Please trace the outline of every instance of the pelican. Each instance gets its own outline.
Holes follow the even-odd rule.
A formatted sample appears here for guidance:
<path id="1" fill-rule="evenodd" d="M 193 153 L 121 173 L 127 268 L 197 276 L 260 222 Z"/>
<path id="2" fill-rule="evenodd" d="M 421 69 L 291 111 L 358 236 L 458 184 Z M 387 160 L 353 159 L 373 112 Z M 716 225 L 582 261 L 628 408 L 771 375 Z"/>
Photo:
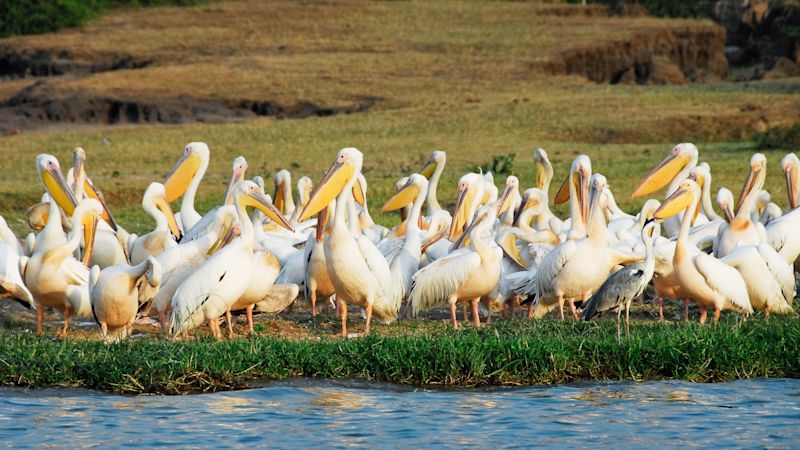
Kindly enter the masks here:
<path id="1" fill-rule="evenodd" d="M 692 251 L 694 246 L 689 241 L 690 223 L 698 207 L 697 203 L 702 191 L 694 180 L 683 180 L 673 194 L 669 196 L 655 213 L 657 219 L 673 216 L 684 210 L 673 260 L 676 279 L 681 286 L 698 305 L 701 313 L 700 322 L 705 324 L 707 316 L 707 308 L 714 307 L 714 322 L 718 321 L 720 312 L 727 308 L 747 315 L 752 313 L 752 308 L 745 283 L 740 273 L 720 260 L 701 252 Z"/>
<path id="2" fill-rule="evenodd" d="M 633 193 L 634 198 L 655 192 L 669 183 L 666 193 L 667 197 L 674 192 L 682 181 L 688 177 L 693 168 L 698 164 L 698 148 L 692 143 L 681 143 L 672 148 L 667 157 L 654 167 Z M 672 238 L 676 236 L 679 230 L 680 216 L 664 221 L 663 227 L 668 237 Z"/>
<path id="3" fill-rule="evenodd" d="M 140 289 L 146 289 L 145 284 L 155 289 L 160 283 L 162 275 L 160 264 L 150 255 L 145 261 L 132 266 L 125 264 L 117 265 L 103 269 L 96 265 L 90 270 L 88 285 L 89 295 L 93 314 L 98 325 L 103 339 L 108 340 L 109 334 L 121 330 L 120 339 L 131 335 L 134 321 L 139 307 Z"/>
<path id="4" fill-rule="evenodd" d="M 168 325 L 168 316 L 172 310 L 172 299 L 176 291 L 187 277 L 196 271 L 207 259 L 231 240 L 239 229 L 236 208 L 232 205 L 227 205 L 217 209 L 211 213 L 212 221 L 207 233 L 195 240 L 181 243 L 176 246 L 168 248 L 155 257 L 162 269 L 163 276 L 158 288 L 151 298 L 144 299 L 142 303 L 150 303 L 149 312 L 157 315 L 162 331 L 167 333 Z"/>
<path id="5" fill-rule="evenodd" d="M 253 276 L 261 276 L 253 272 L 254 250 L 254 239 L 253 228 L 246 211 L 247 205 L 257 208 L 274 221 L 291 230 L 289 223 L 277 210 L 263 193 L 257 184 L 249 180 L 238 181 L 234 189 L 233 199 L 241 230 L 240 236 L 213 255 L 180 284 L 172 299 L 172 312 L 170 318 L 171 334 L 177 337 L 207 321 L 215 337 L 220 338 L 221 334 L 217 318 L 232 308 L 242 296 L 246 294 Z M 265 281 L 271 277 L 270 286 L 279 272 L 277 267 L 273 274 L 264 274 Z M 268 264 L 274 266 L 275 261 L 270 260 Z M 253 303 L 264 298 L 253 299 Z"/>
<path id="6" fill-rule="evenodd" d="M 294 214 L 296 207 L 292 193 L 292 183 L 291 174 L 287 169 L 282 169 L 277 172 L 274 177 L 274 203 L 276 208 L 288 218 Z"/>
<path id="7" fill-rule="evenodd" d="M 320 212 L 317 219 L 316 230 L 314 236 L 310 235 L 304 249 L 304 260 L 306 263 L 304 277 L 305 297 L 311 301 L 312 317 L 315 317 L 317 313 L 317 297 L 330 298 L 335 294 L 335 290 L 328 272 L 324 244 L 323 244 L 329 217 L 333 211 L 335 200 Z"/>
<path id="8" fill-rule="evenodd" d="M 734 197 L 732 192 L 728 189 L 723 187 L 719 189 L 716 198 L 718 204 L 720 208 L 724 213 L 725 219 L 728 223 L 732 222 L 734 218 Z"/>
<path id="9" fill-rule="evenodd" d="M 722 261 L 738 270 L 744 280 L 752 307 L 764 312 L 767 317 L 772 312 L 779 314 L 793 314 L 792 303 L 795 293 L 795 280 L 792 267 L 780 257 L 778 253 L 766 243 L 762 242 L 756 245 L 746 245 L 737 247 L 723 258 Z"/>
<path id="10" fill-rule="evenodd" d="M 167 202 L 171 202 L 182 196 L 181 207 L 179 212 L 180 222 L 183 230 L 188 231 L 203 218 L 195 209 L 195 199 L 199 185 L 209 165 L 210 151 L 208 145 L 202 142 L 193 142 L 186 145 L 179 160 L 167 176 L 164 182 Z"/>
<path id="11" fill-rule="evenodd" d="M 333 284 L 340 307 L 342 324 L 342 335 L 347 337 L 347 303 L 354 303 L 365 310 L 366 320 L 364 335 L 369 333 L 371 320 L 374 313 L 378 320 L 388 323 L 395 320 L 400 307 L 399 299 L 392 299 L 383 290 L 392 284 L 392 277 L 388 263 L 371 241 L 362 234 L 353 235 L 344 221 L 352 199 L 353 188 L 361 171 L 364 155 L 354 147 L 341 149 L 334 162 L 316 189 L 300 217 L 303 221 L 318 213 L 336 197 L 336 203 L 332 229 L 324 244 L 328 273 Z"/>
<path id="12" fill-rule="evenodd" d="M 51 307 L 59 310 L 64 315 L 64 326 L 59 335 L 65 337 L 68 330 L 69 320 L 73 312 L 82 316 L 91 312 L 84 307 L 88 304 L 88 291 L 85 291 L 88 280 L 89 271 L 86 264 L 91 256 L 97 222 L 101 219 L 103 209 L 99 202 L 93 199 L 83 199 L 72 213 L 72 229 L 67 241 L 48 247 L 38 247 L 27 263 L 24 276 L 24 280 L 37 304 L 37 332 L 42 335 L 44 307 Z M 82 262 L 73 258 L 73 253 L 78 249 L 82 236 L 86 245 Z M 51 216 L 48 225 L 54 221 L 60 222 L 60 218 Z M 67 288 L 74 286 L 72 290 Z"/>
<path id="13" fill-rule="evenodd" d="M 568 299 L 572 316 L 578 318 L 574 303 L 576 299 L 586 300 L 607 278 L 612 269 L 618 265 L 641 260 L 641 255 L 624 251 L 609 246 L 608 232 L 600 204 L 606 185 L 605 177 L 596 173 L 591 179 L 590 205 L 589 212 L 586 216 L 588 224 L 585 236 L 577 239 L 567 240 L 547 254 L 539 265 L 535 282 L 536 303 L 534 307 L 533 316 L 539 318 L 558 305 L 559 315 L 563 320 L 563 303 Z M 586 188 L 583 180 L 592 170 L 587 157 L 581 155 L 576 159 L 577 165 L 573 164 L 577 178 L 570 185 L 570 194 L 583 196 Z M 573 229 L 581 222 L 577 215 L 573 220 Z M 575 205 L 574 210 L 581 210 L 580 205 Z"/>
<path id="14" fill-rule="evenodd" d="M 429 183 L 426 198 L 427 208 L 427 212 L 426 216 L 429 218 L 442 209 L 438 201 L 437 194 L 438 183 L 440 179 L 446 164 L 446 154 L 444 151 L 436 150 L 431 153 L 431 155 L 419 173 L 428 179 Z"/>
<path id="15" fill-rule="evenodd" d="M 519 191 L 519 179 L 515 176 L 512 175 L 507 177 L 503 192 L 500 198 L 498 208 L 498 214 L 501 219 L 501 224 L 507 227 L 512 226 L 515 216 L 516 211 L 519 210 L 522 200 Z"/>
<path id="16" fill-rule="evenodd" d="M 167 201 L 164 185 L 153 181 L 148 187 L 143 195 L 142 206 L 145 211 L 156 223 L 155 229 L 132 240 L 129 247 L 130 262 L 133 266 L 140 264 L 150 256 L 155 256 L 167 249 L 176 245 L 181 238 L 181 232 L 171 208 Z"/>
<path id="17" fill-rule="evenodd" d="M 552 165 L 545 150 L 541 148 L 537 148 L 533 153 L 533 157 L 536 167 L 537 177 L 535 187 L 541 190 L 544 194 L 545 199 L 549 199 L 549 189 L 554 173 Z M 544 203 L 544 210 L 538 218 L 534 227 L 538 230 L 542 231 L 547 228 L 557 234 L 562 233 L 563 221 L 554 215 L 550 210 L 549 203 Z"/>
<path id="18" fill-rule="evenodd" d="M 458 330 L 459 324 L 456 315 L 456 303 L 460 301 L 471 301 L 474 326 L 481 326 L 478 311 L 478 305 L 482 297 L 490 293 L 497 286 L 502 268 L 503 252 L 493 239 L 486 239 L 484 235 L 491 232 L 497 213 L 495 205 L 487 205 L 478 210 L 476 216 L 462 236 L 461 241 L 469 235 L 472 247 L 455 251 L 446 257 L 440 259 L 419 270 L 413 277 L 414 284 L 410 294 L 410 302 L 413 314 L 441 305 L 449 304 L 453 328 Z M 458 241 L 453 245 L 458 247 Z"/>
<path id="19" fill-rule="evenodd" d="M 771 201 L 771 194 L 763 189 L 757 198 L 756 209 L 752 214 L 751 220 L 759 222 L 766 227 L 770 223 L 783 215 L 783 212 L 779 206 Z"/>
<path id="20" fill-rule="evenodd" d="M 297 220 L 302 210 L 308 202 L 313 188 L 313 182 L 308 176 L 302 176 L 297 182 L 298 198 L 300 203 L 294 210 L 290 218 L 290 222 L 294 225 L 296 225 L 298 221 Z"/>
<path id="21" fill-rule="evenodd" d="M 785 177 L 788 199 L 788 205 L 787 212 L 796 209 L 800 204 L 800 161 L 795 153 L 788 153 L 781 161 L 781 167 Z"/>
<path id="22" fill-rule="evenodd" d="M 85 170 L 86 152 L 82 147 L 77 147 L 73 149 L 73 167 L 68 171 L 66 179 L 68 184 L 74 192 L 76 201 L 80 201 L 85 197 L 92 198 L 99 201 L 103 208 L 103 219 L 111 228 L 115 233 L 118 229 L 118 226 L 109 208 L 101 191 L 95 187 Z"/>
<path id="23" fill-rule="evenodd" d="M 651 218 L 641 230 L 641 237 L 645 246 L 645 261 L 631 264 L 619 270 L 610 276 L 590 298 L 583 312 L 583 318 L 587 321 L 598 315 L 613 309 L 617 309 L 617 339 L 620 340 L 620 316 L 624 307 L 625 313 L 626 337 L 629 333 L 629 312 L 632 301 L 642 295 L 654 275 L 655 267 L 654 242 L 660 234 L 660 225 Z"/>
<path id="24" fill-rule="evenodd" d="M 357 181 L 353 188 L 353 195 L 355 200 L 361 207 L 357 215 L 360 229 L 362 233 L 366 236 L 376 245 L 382 239 L 386 237 L 389 232 L 388 228 L 376 224 L 369 214 L 367 202 L 367 180 L 360 172 L 356 177 Z"/>
<path id="25" fill-rule="evenodd" d="M 763 225 L 759 222 L 753 222 L 751 214 L 764 183 L 766 175 L 766 159 L 763 154 L 757 153 L 751 157 L 750 171 L 742 189 L 739 201 L 736 206 L 735 215 L 730 224 L 722 225 L 719 230 L 714 245 L 714 255 L 719 258 L 728 254 L 738 245 L 754 245 L 767 240 L 766 231 Z"/>
<path id="26" fill-rule="evenodd" d="M 8 226 L 4 218 L 0 215 L 0 298 L 9 297 L 17 300 L 28 308 L 35 307 L 32 295 L 25 285 L 21 274 L 25 262 L 20 244 L 13 232 Z"/>

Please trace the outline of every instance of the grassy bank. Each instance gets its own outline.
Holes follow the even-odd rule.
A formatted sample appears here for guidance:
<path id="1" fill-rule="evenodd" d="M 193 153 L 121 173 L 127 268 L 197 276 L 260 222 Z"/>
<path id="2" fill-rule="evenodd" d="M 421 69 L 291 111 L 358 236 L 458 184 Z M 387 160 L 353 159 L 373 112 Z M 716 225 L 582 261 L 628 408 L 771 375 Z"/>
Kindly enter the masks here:
<path id="1" fill-rule="evenodd" d="M 800 323 L 795 319 L 772 319 L 768 322 L 754 319 L 742 324 L 726 323 L 716 327 L 678 324 L 635 324 L 630 338 L 617 345 L 613 321 L 590 322 L 520 321 L 501 322 L 491 327 L 453 332 L 440 322 L 413 326 L 410 334 L 346 340 L 336 339 L 298 340 L 264 337 L 218 342 L 207 341 L 177 342 L 158 340 L 140 340 L 108 345 L 93 341 L 58 341 L 20 334 L 0 333 L 0 382 L 5 385 L 38 387 L 53 386 L 80 387 L 125 393 L 179 393 L 243 388 L 255 380 L 293 377 L 350 378 L 397 383 L 460 386 L 491 385 L 519 385 L 569 382 L 579 380 L 632 380 L 681 379 L 700 382 L 720 381 L 754 377 L 800 377 Z"/>

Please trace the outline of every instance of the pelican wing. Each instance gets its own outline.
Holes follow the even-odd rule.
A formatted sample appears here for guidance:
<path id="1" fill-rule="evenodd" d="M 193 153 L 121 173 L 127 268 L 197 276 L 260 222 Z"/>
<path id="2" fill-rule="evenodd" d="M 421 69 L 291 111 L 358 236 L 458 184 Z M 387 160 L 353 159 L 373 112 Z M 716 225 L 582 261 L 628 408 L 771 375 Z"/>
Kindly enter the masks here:
<path id="1" fill-rule="evenodd" d="M 792 305 L 793 299 L 795 295 L 795 280 L 793 267 L 782 258 L 779 253 L 766 243 L 763 242 L 757 246 L 759 253 L 764 260 L 770 272 L 781 288 L 782 294 L 788 305 Z"/>
<path id="2" fill-rule="evenodd" d="M 307 261 L 306 261 L 304 251 L 296 250 L 293 254 L 287 258 L 284 264 L 282 264 L 279 275 L 275 282 L 277 284 L 295 284 L 299 286 L 304 285 Z M 277 257 L 275 262 L 278 262 Z"/>
<path id="3" fill-rule="evenodd" d="M 368 237 L 360 235 L 357 240 L 357 244 L 361 254 L 370 270 L 376 278 L 382 290 L 385 292 L 392 283 L 392 278 L 389 266 L 385 258 Z"/>
<path id="4" fill-rule="evenodd" d="M 469 249 L 462 249 L 452 253 L 448 256 L 437 260 L 418 271 L 413 277 L 413 284 L 410 296 L 413 314 L 416 315 L 419 311 L 428 309 L 445 304 L 449 299 L 468 278 L 480 265 L 481 261 L 480 256 L 475 252 Z"/>
<path id="5" fill-rule="evenodd" d="M 741 275 L 736 269 L 709 255 L 701 253 L 692 258 L 698 272 L 705 280 L 708 287 L 722 296 L 726 299 L 726 307 L 739 312 L 753 313 L 746 285 Z"/>
<path id="6" fill-rule="evenodd" d="M 68 258 L 62 263 L 61 267 L 68 284 L 75 285 L 88 285 L 89 279 L 89 269 L 79 261 L 73 258 Z"/>
<path id="7" fill-rule="evenodd" d="M 405 243 L 405 238 L 393 238 L 391 239 L 385 239 L 380 241 L 377 245 L 378 250 L 382 253 L 386 260 L 391 264 L 391 262 L 402 250 Z"/>
<path id="8" fill-rule="evenodd" d="M 0 296 L 8 295 L 21 301 L 27 303 L 27 306 L 34 305 L 32 295 L 25 285 L 22 277 L 27 259 L 26 257 L 21 258 L 14 248 L 0 240 Z"/>
<path id="9" fill-rule="evenodd" d="M 535 285 L 529 292 L 537 296 L 537 303 L 543 298 L 549 298 L 553 294 L 552 286 L 553 282 L 561 272 L 566 264 L 574 255 L 577 249 L 577 242 L 574 240 L 568 240 L 545 255 L 538 267 L 535 281 Z"/>

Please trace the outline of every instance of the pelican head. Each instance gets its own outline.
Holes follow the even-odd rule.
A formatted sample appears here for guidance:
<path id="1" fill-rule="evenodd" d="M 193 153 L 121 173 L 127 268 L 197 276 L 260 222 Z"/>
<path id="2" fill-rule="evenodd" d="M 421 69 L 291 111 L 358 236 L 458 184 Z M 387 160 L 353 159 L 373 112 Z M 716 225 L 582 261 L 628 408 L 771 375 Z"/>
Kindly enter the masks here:
<path id="1" fill-rule="evenodd" d="M 170 205 L 166 199 L 166 191 L 164 186 L 162 183 L 152 182 L 145 191 L 142 202 L 143 207 L 153 204 L 157 209 L 163 213 L 166 219 L 168 228 L 176 241 L 180 241 L 182 234 Z"/>
<path id="2" fill-rule="evenodd" d="M 286 213 L 287 205 L 287 190 L 291 191 L 291 174 L 287 169 L 282 169 L 275 174 L 274 179 L 274 204 L 282 213 Z"/>
<path id="3" fill-rule="evenodd" d="M 267 217 L 286 230 L 295 231 L 289 222 L 272 203 L 270 198 L 264 194 L 259 186 L 251 180 L 243 180 L 238 182 L 234 188 L 234 202 L 237 206 L 245 208 L 249 206 L 258 209 Z"/>
<path id="4" fill-rule="evenodd" d="M 607 178 L 603 175 L 598 173 L 592 175 L 590 180 L 589 201 L 589 211 L 587 225 L 587 234 L 591 233 L 592 225 L 595 220 L 595 216 L 600 208 L 603 206 L 601 200 L 606 192 L 607 190 Z"/>
<path id="5" fill-rule="evenodd" d="M 252 178 L 252 181 L 258 185 L 262 192 L 264 192 L 265 184 L 263 177 L 257 175 Z"/>
<path id="6" fill-rule="evenodd" d="M 662 219 L 673 216 L 686 209 L 694 201 L 700 196 L 701 188 L 694 180 L 686 179 L 679 185 L 678 189 L 667 198 L 655 212 L 654 217 L 657 219 Z"/>
<path id="7" fill-rule="evenodd" d="M 345 186 L 352 182 L 356 173 L 360 172 L 363 162 L 363 154 L 356 148 L 351 147 L 341 149 L 338 153 L 334 162 L 328 170 L 321 181 L 317 186 L 299 218 L 301 222 L 307 220 L 319 212 L 332 201 L 335 197 L 341 193 Z"/>
<path id="8" fill-rule="evenodd" d="M 656 191 L 668 184 L 677 174 L 693 161 L 697 161 L 698 155 L 698 149 L 694 144 L 688 143 L 681 143 L 672 148 L 667 157 L 654 167 L 633 193 L 634 197 L 646 195 Z"/>
<path id="9" fill-rule="evenodd" d="M 84 198 L 76 207 L 72 216 L 72 228 L 73 232 L 77 232 L 82 229 L 84 242 L 84 251 L 82 259 L 82 263 L 88 266 L 92 254 L 94 243 L 94 239 L 98 222 L 102 218 L 103 208 L 99 201 L 91 198 Z"/>
<path id="10" fill-rule="evenodd" d="M 788 198 L 789 198 L 789 209 L 793 209 L 797 208 L 800 202 L 798 197 L 800 197 L 800 161 L 795 153 L 789 153 L 781 160 L 781 165 L 786 182 Z"/>
<path id="11" fill-rule="evenodd" d="M 415 173 L 409 176 L 404 186 L 403 186 L 389 199 L 385 203 L 382 208 L 382 212 L 393 211 L 397 210 L 415 201 L 421 194 L 423 195 L 427 191 L 428 181 L 423 175 Z"/>
<path id="12" fill-rule="evenodd" d="M 191 181 L 204 164 L 207 164 L 210 156 L 210 151 L 208 145 L 202 142 L 193 142 L 186 145 L 180 158 L 176 164 L 167 176 L 164 183 L 167 196 L 167 201 L 171 202 L 180 197 L 185 193 Z"/>
<path id="13" fill-rule="evenodd" d="M 86 158 L 86 154 L 85 150 L 81 147 L 75 147 L 72 153 L 73 175 L 74 179 L 77 180 L 79 175 L 84 169 L 84 165 Z"/>
<path id="14" fill-rule="evenodd" d="M 519 226 L 519 222 L 522 215 L 523 211 L 527 211 L 533 216 L 534 216 L 544 213 L 548 200 L 544 191 L 538 188 L 529 188 L 523 192 L 520 206 L 514 218 L 513 226 Z"/>
<path id="15" fill-rule="evenodd" d="M 37 170 L 47 192 L 51 200 L 54 200 L 59 207 L 69 216 L 73 216 L 77 202 L 72 191 L 67 185 L 63 175 L 58 161 L 53 155 L 47 154 L 41 154 L 36 157 Z"/>
<path id="16" fill-rule="evenodd" d="M 238 182 L 244 179 L 248 165 L 245 157 L 240 155 L 233 160 L 232 167 L 232 172 L 226 192 L 224 204 L 231 204 L 233 200 L 232 195 L 232 189 Z"/>
<path id="17" fill-rule="evenodd" d="M 554 202 L 557 204 L 563 203 L 570 199 L 574 199 L 574 204 L 578 209 L 577 214 L 582 220 L 584 224 L 588 223 L 589 217 L 589 185 L 592 172 L 591 161 L 589 157 L 585 155 L 579 155 L 573 162 L 570 172 L 556 195 Z"/>
<path id="18" fill-rule="evenodd" d="M 514 202 L 514 198 L 519 198 L 519 179 L 515 176 L 512 175 L 507 177 L 503 192 L 500 197 L 498 208 L 498 216 L 509 211 L 512 215 L 517 206 Z"/>
<path id="19" fill-rule="evenodd" d="M 734 215 L 733 211 L 734 199 L 732 192 L 728 189 L 723 187 L 724 188 L 720 188 L 717 194 L 716 199 L 719 206 L 722 210 L 728 222 L 732 222 Z"/>
<path id="20" fill-rule="evenodd" d="M 437 168 L 442 167 L 446 162 L 446 153 L 440 150 L 436 150 L 431 153 L 429 158 L 419 173 L 426 178 L 430 179 L 433 175 Z"/>
<path id="21" fill-rule="evenodd" d="M 545 185 L 549 183 L 553 176 L 553 168 L 546 151 L 541 148 L 536 148 L 533 153 L 533 159 L 534 159 L 537 177 L 536 179 L 535 188 L 544 189 Z"/>
<path id="22" fill-rule="evenodd" d="M 763 186 L 766 176 L 766 156 L 760 153 L 756 153 L 751 157 L 749 173 L 744 183 L 738 200 L 736 204 L 735 211 L 738 211 L 747 196 L 755 190 L 760 191 Z"/>
<path id="23" fill-rule="evenodd" d="M 483 200 L 484 181 L 481 175 L 474 173 L 468 173 L 461 177 L 458 184 L 456 203 L 452 220 L 448 239 L 451 241 L 455 240 L 464 230 L 468 222 L 471 218 L 470 213 Z"/>
<path id="24" fill-rule="evenodd" d="M 474 218 L 464 232 L 451 246 L 450 251 L 453 251 L 459 248 L 465 240 L 467 236 L 469 236 L 478 225 L 483 224 L 488 224 L 487 227 L 492 225 L 497 216 L 497 207 L 493 204 L 488 204 L 480 207 L 476 213 Z"/>
<path id="25" fill-rule="evenodd" d="M 300 202 L 300 206 L 303 207 L 307 204 L 311 194 L 313 187 L 313 183 L 311 179 L 307 176 L 303 176 L 298 179 L 297 184 L 298 193 Z"/>
<path id="26" fill-rule="evenodd" d="M 655 199 L 648 199 L 644 204 L 641 209 L 640 213 L 645 220 L 649 220 L 654 218 L 655 211 L 661 206 L 661 202 Z"/>
<path id="27" fill-rule="evenodd" d="M 756 200 L 757 215 L 760 218 L 767 208 L 771 200 L 771 195 L 767 190 L 762 190 L 757 197 Z"/>

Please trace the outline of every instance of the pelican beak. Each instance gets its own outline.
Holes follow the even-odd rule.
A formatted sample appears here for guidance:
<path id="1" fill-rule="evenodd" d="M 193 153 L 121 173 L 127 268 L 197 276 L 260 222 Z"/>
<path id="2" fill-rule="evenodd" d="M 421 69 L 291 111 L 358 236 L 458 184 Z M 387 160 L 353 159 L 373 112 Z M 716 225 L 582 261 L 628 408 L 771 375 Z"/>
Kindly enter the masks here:
<path id="1" fill-rule="evenodd" d="M 586 225 L 587 234 L 591 234 L 592 228 L 593 228 L 594 218 L 597 213 L 597 210 L 600 204 L 600 200 L 603 193 L 603 189 L 599 189 L 593 186 L 589 194 L 589 204 L 588 208 L 583 208 L 582 207 L 582 211 L 588 209 L 588 213 L 584 218 L 584 222 Z"/>
<path id="2" fill-rule="evenodd" d="M 438 233 L 431 239 L 427 242 L 422 245 L 421 249 L 421 253 L 425 253 L 429 247 L 437 242 L 441 239 L 447 234 L 447 230 L 442 230 L 442 231 Z"/>
<path id="3" fill-rule="evenodd" d="M 451 241 L 455 240 L 466 224 L 469 219 L 467 216 L 468 212 L 465 204 L 472 204 L 475 195 L 468 185 L 464 189 L 459 189 L 456 200 L 456 203 L 449 233 L 448 238 Z"/>
<path id="4" fill-rule="evenodd" d="M 402 188 L 389 199 L 386 201 L 381 210 L 383 212 L 394 211 L 404 207 L 415 200 L 419 194 L 419 188 L 415 186 L 410 179 Z"/>
<path id="5" fill-rule="evenodd" d="M 785 168 L 784 172 L 789 200 L 789 208 L 794 209 L 798 207 L 798 192 L 797 188 L 798 178 L 798 166 L 790 165 Z"/>
<path id="6" fill-rule="evenodd" d="M 279 181 L 276 181 L 274 188 L 274 204 L 277 209 L 282 212 L 285 212 L 285 198 L 283 188 L 283 180 Z"/>
<path id="7" fill-rule="evenodd" d="M 224 200 L 224 204 L 227 205 L 233 204 L 233 189 L 236 184 L 240 181 L 244 179 L 246 170 L 244 167 L 238 167 L 232 171 L 232 174 L 227 187 L 225 196 Z M 188 179 L 191 180 L 191 177 Z"/>
<path id="8" fill-rule="evenodd" d="M 534 187 L 543 190 L 546 176 L 545 166 L 537 161 L 535 165 L 536 177 L 536 181 Z"/>
<path id="9" fill-rule="evenodd" d="M 353 176 L 355 172 L 355 167 L 346 162 L 343 163 L 335 162 L 328 170 L 323 178 L 311 196 L 308 203 L 297 220 L 300 222 L 307 220 L 318 213 L 326 206 L 331 203 Z"/>
<path id="10" fill-rule="evenodd" d="M 98 217 L 93 214 L 86 214 L 82 219 L 83 224 L 84 242 L 84 253 L 82 259 L 82 264 L 88 267 L 93 252 L 94 242 L 98 221 Z"/>
<path id="11" fill-rule="evenodd" d="M 419 173 L 427 179 L 430 179 L 435 171 L 436 167 L 434 157 L 430 157 Z"/>
<path id="12" fill-rule="evenodd" d="M 199 169 L 201 164 L 201 160 L 200 156 L 190 153 L 184 153 L 168 175 L 164 183 L 165 187 L 167 201 L 172 202 L 184 194 L 195 174 Z"/>
<path id="13" fill-rule="evenodd" d="M 737 213 L 745 198 L 749 195 L 756 183 L 756 181 L 761 172 L 762 168 L 759 167 L 755 168 L 751 166 L 750 170 L 746 179 L 744 183 L 738 200 L 735 206 L 734 212 L 735 210 Z"/>
<path id="14" fill-rule="evenodd" d="M 322 209 L 317 216 L 316 233 L 315 237 L 317 242 L 322 242 L 323 240 L 325 228 L 327 224 L 329 214 L 330 204 L 328 206 Z"/>
<path id="15" fill-rule="evenodd" d="M 522 268 L 527 270 L 529 267 L 520 254 L 516 243 L 517 237 L 515 233 L 511 232 L 505 234 L 499 239 L 498 244 L 502 249 L 506 255 Z"/>
<path id="16" fill-rule="evenodd" d="M 683 188 L 679 188 L 664 201 L 659 208 L 655 211 L 654 216 L 657 219 L 664 219 L 673 216 L 686 209 L 690 205 L 693 200 L 693 196 L 691 191 Z"/>
<path id="17" fill-rule="evenodd" d="M 355 202 L 361 206 L 365 206 L 366 200 L 366 190 L 362 182 L 361 178 L 358 178 L 354 186 L 352 191 Z"/>
<path id="18" fill-rule="evenodd" d="M 158 196 L 154 200 L 156 208 L 160 210 L 165 216 L 167 220 L 167 224 L 169 229 L 175 240 L 179 242 L 182 237 L 182 233 L 178 225 L 173 212 L 169 203 L 167 202 L 165 197 Z"/>
<path id="19" fill-rule="evenodd" d="M 87 177 L 85 181 L 84 190 L 88 197 L 98 200 L 103 208 L 102 217 L 112 228 L 115 232 L 118 230 L 118 226 L 104 198 L 104 196 L 100 190 L 96 189 L 92 182 Z"/>
<path id="20" fill-rule="evenodd" d="M 223 221 L 220 233 L 217 239 L 209 248 L 207 252 L 207 256 L 211 256 L 221 248 L 228 244 L 237 234 L 237 229 L 235 221 L 232 216 L 226 216 Z"/>
<path id="21" fill-rule="evenodd" d="M 686 165 L 689 161 L 689 157 L 676 153 L 671 152 L 664 160 L 654 167 L 632 194 L 633 198 L 649 194 L 660 189 L 669 183 Z"/>
<path id="22" fill-rule="evenodd" d="M 698 183 L 698 184 L 702 192 L 704 185 L 704 177 L 698 177 L 696 173 L 692 172 L 688 178 Z M 702 198 L 698 197 L 696 204 L 696 208 L 691 224 L 694 225 L 699 215 L 701 208 L 701 202 Z"/>
<path id="23" fill-rule="evenodd" d="M 506 186 L 502 194 L 499 202 L 499 206 L 497 212 L 497 217 L 499 217 L 511 207 L 511 201 L 510 203 L 511 198 L 510 194 L 512 191 L 512 186 Z"/>
<path id="24" fill-rule="evenodd" d="M 458 238 L 452 245 L 450 249 L 450 252 L 454 251 L 461 247 L 461 246 L 465 241 L 477 224 L 483 220 L 484 216 L 476 216 L 475 218 L 466 229 Z"/>
<path id="25" fill-rule="evenodd" d="M 84 168 L 85 157 L 81 156 L 78 154 L 73 154 L 72 162 L 73 164 L 73 176 L 76 180 L 78 178 L 78 174 L 82 172 Z"/>
<path id="26" fill-rule="evenodd" d="M 734 220 L 734 215 L 733 211 L 727 203 L 726 203 L 722 209 L 725 215 L 728 222 L 729 223 L 730 223 Z"/>
<path id="27" fill-rule="evenodd" d="M 62 174 L 58 168 L 54 167 L 45 170 L 41 172 L 42 180 L 49 195 L 64 212 L 70 218 L 74 212 L 77 202 L 72 191 L 67 185 Z"/>
<path id="28" fill-rule="evenodd" d="M 248 193 L 243 199 L 244 205 L 253 207 L 259 210 L 276 224 L 288 230 L 293 232 L 294 230 L 292 226 L 286 218 L 269 200 L 264 194 L 259 191 L 258 192 Z"/>
<path id="29" fill-rule="evenodd" d="M 513 221 L 511 226 L 519 226 L 519 222 L 522 212 L 528 208 L 529 197 L 527 193 L 523 193 L 521 200 L 520 206 L 515 213 Z"/>

